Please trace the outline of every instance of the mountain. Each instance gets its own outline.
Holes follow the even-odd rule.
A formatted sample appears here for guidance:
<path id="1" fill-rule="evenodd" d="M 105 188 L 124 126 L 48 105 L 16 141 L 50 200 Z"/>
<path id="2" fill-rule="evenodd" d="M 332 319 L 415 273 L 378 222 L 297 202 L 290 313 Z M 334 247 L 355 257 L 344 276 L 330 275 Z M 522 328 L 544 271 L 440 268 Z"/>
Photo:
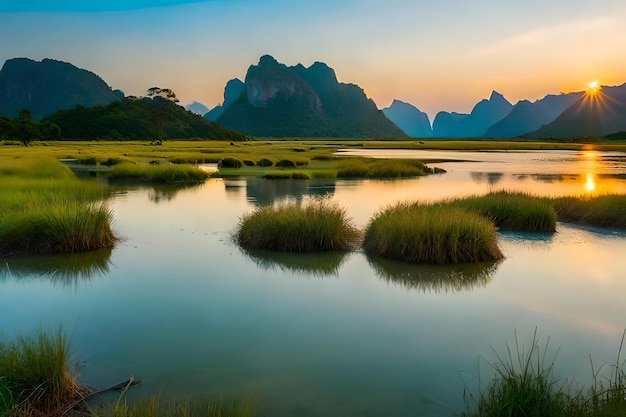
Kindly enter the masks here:
<path id="1" fill-rule="evenodd" d="M 204 114 L 205 118 L 212 121 L 217 121 L 222 114 L 225 108 L 229 107 L 232 103 L 238 99 L 245 91 L 245 84 L 239 79 L 235 78 L 228 81 L 225 87 L 223 96 L 224 100 L 222 104 L 215 107 L 209 111 Z"/>
<path id="2" fill-rule="evenodd" d="M 224 106 L 223 112 L 217 121 L 228 128 L 256 136 L 307 137 L 406 137 L 405 133 L 384 116 L 372 100 L 367 98 L 363 90 L 358 85 L 338 83 L 334 70 L 323 63 L 317 62 L 307 68 L 300 64 L 290 67 L 278 62 L 270 55 L 261 56 L 258 65 L 249 66 L 245 80 L 245 90 L 228 106 Z"/>
<path id="3" fill-rule="evenodd" d="M 443 112 L 439 112 L 436 116 L 433 122 L 433 137 L 459 138 L 464 138 L 481 137 L 487 130 L 490 126 L 504 118 L 512 109 L 513 105 L 504 98 L 500 93 L 493 91 L 489 99 L 483 99 L 475 105 L 470 114 L 464 114 Z"/>
<path id="4" fill-rule="evenodd" d="M 193 102 L 184 106 L 185 109 L 190 111 L 195 114 L 202 115 L 206 114 L 209 110 L 205 105 L 196 101 Z"/>
<path id="5" fill-rule="evenodd" d="M 16 117 L 20 109 L 30 109 L 33 119 L 39 120 L 61 109 L 68 109 L 80 104 L 87 107 L 97 105 L 105 105 L 124 98 L 123 92 L 111 89 L 100 77 L 89 71 L 78 68 L 69 63 L 48 59 L 39 62 L 24 58 L 15 58 L 6 61 L 0 71 L 0 115 L 12 118 Z"/>
<path id="6" fill-rule="evenodd" d="M 431 125 L 427 114 L 421 111 L 412 105 L 399 100 L 394 100 L 390 107 L 382 109 L 383 114 L 405 132 L 409 137 L 416 138 L 428 138 L 433 136 Z"/>
<path id="7" fill-rule="evenodd" d="M 609 135 L 617 132 L 626 131 L 626 84 L 613 87 L 603 87 L 595 93 L 589 92 L 584 94 L 568 107 L 553 121 L 526 136 L 533 138 L 595 137 Z"/>
<path id="8" fill-rule="evenodd" d="M 508 115 L 501 120 L 490 127 L 483 136 L 490 138 L 510 138 L 520 136 L 534 131 L 556 119 L 563 111 L 582 96 L 582 91 L 573 93 L 556 95 L 548 95 L 541 99 L 534 102 L 526 100 L 521 101 L 516 104 Z"/>
<path id="9" fill-rule="evenodd" d="M 218 124 L 207 120 L 162 97 L 146 98 L 139 99 L 129 97 L 105 106 L 96 106 L 88 108 L 81 106 L 76 106 L 71 109 L 61 110 L 45 119 L 59 126 L 62 138 L 76 140 L 89 140 L 108 139 L 121 140 L 125 139 L 190 138 L 197 138 L 236 141 L 248 139 L 244 134 L 231 131 Z"/>

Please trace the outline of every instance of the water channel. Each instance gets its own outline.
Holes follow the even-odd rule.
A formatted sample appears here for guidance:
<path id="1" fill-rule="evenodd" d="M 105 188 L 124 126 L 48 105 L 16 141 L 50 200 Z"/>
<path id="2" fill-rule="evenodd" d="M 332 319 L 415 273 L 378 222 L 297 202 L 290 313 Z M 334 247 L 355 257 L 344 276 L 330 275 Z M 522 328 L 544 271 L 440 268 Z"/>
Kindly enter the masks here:
<path id="1" fill-rule="evenodd" d="M 78 255 L 2 259 L 0 263 L 0 330 L 8 335 L 63 325 L 70 335 L 72 361 L 85 384 L 104 387 L 133 375 L 144 382 L 131 393 L 137 397 L 157 392 L 164 396 L 247 396 L 255 403 L 258 416 L 371 416 L 390 415 L 451 416 L 463 409 L 463 388 L 476 389 L 478 369 L 489 374 L 488 363 L 516 336 L 527 348 L 536 329 L 540 343 L 556 356 L 556 372 L 584 386 L 591 382 L 590 354 L 596 367 L 615 362 L 626 320 L 626 273 L 626 232 L 561 224 L 553 234 L 499 233 L 499 242 L 507 259 L 495 264 L 454 267 L 416 266 L 370 259 L 360 251 L 345 254 L 297 255 L 241 251 L 229 238 L 241 215 L 263 204 L 325 195 L 344 206 L 356 225 L 363 228 L 375 211 L 399 201 L 436 200 L 505 189 L 550 196 L 569 195 L 626 194 L 626 154 L 618 153 L 556 151 L 441 153 L 361 150 L 360 155 L 383 157 L 395 156 L 465 161 L 431 164 L 448 170 L 445 174 L 405 180 L 315 180 L 210 179 L 202 185 L 180 188 L 128 187 L 117 190 L 110 202 L 115 217 L 114 230 L 122 239 L 113 249 Z"/>

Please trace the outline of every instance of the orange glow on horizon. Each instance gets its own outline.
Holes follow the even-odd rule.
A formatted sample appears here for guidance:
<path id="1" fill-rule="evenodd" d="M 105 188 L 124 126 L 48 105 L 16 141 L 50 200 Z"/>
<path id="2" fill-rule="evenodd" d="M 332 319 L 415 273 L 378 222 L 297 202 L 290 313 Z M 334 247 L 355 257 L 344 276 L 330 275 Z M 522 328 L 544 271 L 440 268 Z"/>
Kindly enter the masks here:
<path id="1" fill-rule="evenodd" d="M 587 89 L 586 91 L 588 95 L 594 95 L 600 91 L 601 89 L 601 87 L 597 80 L 596 82 L 596 80 L 589 82 L 587 85 Z"/>

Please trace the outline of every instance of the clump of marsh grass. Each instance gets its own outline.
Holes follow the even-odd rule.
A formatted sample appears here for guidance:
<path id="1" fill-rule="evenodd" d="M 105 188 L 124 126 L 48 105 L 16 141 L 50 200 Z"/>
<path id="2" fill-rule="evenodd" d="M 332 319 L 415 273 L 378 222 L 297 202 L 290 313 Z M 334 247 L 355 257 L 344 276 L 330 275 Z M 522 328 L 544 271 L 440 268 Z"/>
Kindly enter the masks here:
<path id="1" fill-rule="evenodd" d="M 109 173 L 110 180 L 131 180 L 145 182 L 154 182 L 158 183 L 171 182 L 198 182 L 203 181 L 209 177 L 209 174 L 198 167 L 193 165 L 168 163 L 160 164 L 143 165 L 128 163 L 114 165 Z"/>
<path id="2" fill-rule="evenodd" d="M 486 218 L 458 207 L 442 204 L 401 203 L 376 213 L 365 230 L 364 249 L 370 255 L 412 263 L 437 264 L 454 264 L 484 262 L 502 259 L 503 255 L 498 246 L 495 226 Z"/>
<path id="3" fill-rule="evenodd" d="M 21 165 L 5 159 L 0 160 L 0 166 L 6 175 L 0 177 L 0 254 L 29 253 L 74 252 L 84 251 L 112 246 L 116 240 L 111 228 L 112 213 L 104 201 L 105 193 L 101 185 L 91 182 L 82 182 L 75 177 L 69 169 L 52 159 L 24 158 Z"/>
<path id="4" fill-rule="evenodd" d="M 0 411 L 4 406 L 4 417 L 17 416 L 62 415 L 68 412 L 74 404 L 81 401 L 87 391 L 77 383 L 75 379 L 68 371 L 68 342 L 64 333 L 60 327 L 56 332 L 51 333 L 40 330 L 35 337 L 28 337 L 19 335 L 13 340 L 0 339 Z"/>
<path id="5" fill-rule="evenodd" d="M 293 253 L 348 250 L 353 247 L 359 236 L 359 232 L 351 223 L 346 214 L 345 210 L 328 199 L 318 198 L 308 200 L 300 204 L 289 202 L 276 206 L 264 206 L 253 212 L 245 215 L 240 218 L 234 237 L 237 243 L 247 249 L 261 249 Z"/>
<path id="6" fill-rule="evenodd" d="M 471 211 L 476 212 L 492 220 L 497 227 L 504 230 L 521 231 L 555 232 L 557 215 L 549 200 L 522 193 L 499 191 L 482 196 L 468 197 L 454 201 L 450 203 Z"/>
<path id="7" fill-rule="evenodd" d="M 586 395 L 583 390 L 572 391 L 572 383 L 566 379 L 558 379 L 554 374 L 555 355 L 551 360 L 547 360 L 548 342 L 542 350 L 537 339 L 537 330 L 535 330 L 530 349 L 526 351 L 521 347 L 516 334 L 514 349 L 507 342 L 505 356 L 495 352 L 496 360 L 489 364 L 496 374 L 487 386 L 481 385 L 479 376 L 479 392 L 475 397 L 467 388 L 464 394 L 466 410 L 461 417 L 489 417 L 512 416 L 535 417 L 620 417 L 626 415 L 626 374 L 624 370 L 624 362 L 619 361 L 626 331 L 623 333 L 616 363 L 612 366 L 611 375 L 605 378 L 599 378 L 600 369 L 595 370 L 592 363 L 592 369 L 594 384 Z"/>
<path id="8" fill-rule="evenodd" d="M 520 344 L 515 333 L 515 345 L 512 349 L 507 341 L 504 356 L 495 351 L 496 359 L 490 366 L 495 372 L 495 376 L 488 385 L 486 390 L 482 390 L 476 398 L 466 391 L 464 396 L 467 410 L 462 417 L 493 417 L 508 416 L 541 417 L 572 417 L 572 400 L 563 389 L 567 382 L 554 377 L 554 357 L 550 361 L 547 357 L 548 342 L 543 350 L 539 346 L 535 329 L 530 349 L 526 351 Z"/>
<path id="9" fill-rule="evenodd" d="M 100 406 L 94 409 L 90 414 L 91 417 L 169 417 L 173 416 L 180 417 L 248 417 L 252 416 L 254 407 L 250 401 L 246 399 L 237 401 L 234 400 L 228 403 L 222 398 L 213 398 L 201 400 L 187 400 L 163 399 L 156 395 L 151 395 L 150 397 L 130 403 L 126 398 L 124 401 L 119 400 L 115 403 Z"/>
<path id="10" fill-rule="evenodd" d="M 626 228 L 626 195 L 604 195 L 593 198 L 573 197 L 563 197 L 554 199 L 553 204 L 557 214 L 559 221 L 567 222 L 599 227 Z"/>
<path id="11" fill-rule="evenodd" d="M 348 159 L 342 159 L 337 161 L 337 177 L 342 178 L 396 178 L 421 176 L 436 173 L 434 170 L 426 166 L 422 161 L 413 159 L 378 159 L 350 158 Z M 444 171 L 437 170 L 437 174 Z"/>

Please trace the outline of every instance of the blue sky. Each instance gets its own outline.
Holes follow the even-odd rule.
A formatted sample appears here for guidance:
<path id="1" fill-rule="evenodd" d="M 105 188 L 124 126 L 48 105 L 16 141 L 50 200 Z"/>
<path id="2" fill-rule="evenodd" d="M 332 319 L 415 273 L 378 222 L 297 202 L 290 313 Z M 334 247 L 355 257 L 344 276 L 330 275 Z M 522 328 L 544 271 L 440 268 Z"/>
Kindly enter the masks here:
<path id="1" fill-rule="evenodd" d="M 601 84 L 614 85 L 626 82 L 626 1 L 528 0 L 524 1 L 464 0 L 423 1 L 419 0 L 215 0 L 193 1 L 162 0 L 156 1 L 84 1 L 0 0 L 0 62 L 13 57 L 26 57 L 38 60 L 48 57 L 69 62 L 98 74 L 113 87 L 134 95 L 143 95 L 147 88 L 156 85 L 173 89 L 183 102 L 199 101 L 211 107 L 221 102 L 224 85 L 231 77 L 243 78 L 249 65 L 256 64 L 261 55 L 269 54 L 287 65 L 305 64 L 321 61 L 334 68 L 340 81 L 359 84 L 381 109 L 395 98 L 406 101 L 429 113 L 431 120 L 438 110 L 468 112 L 477 101 L 497 90 L 513 103 L 521 99 L 538 99 L 546 94 L 581 90 L 596 78 Z"/>

